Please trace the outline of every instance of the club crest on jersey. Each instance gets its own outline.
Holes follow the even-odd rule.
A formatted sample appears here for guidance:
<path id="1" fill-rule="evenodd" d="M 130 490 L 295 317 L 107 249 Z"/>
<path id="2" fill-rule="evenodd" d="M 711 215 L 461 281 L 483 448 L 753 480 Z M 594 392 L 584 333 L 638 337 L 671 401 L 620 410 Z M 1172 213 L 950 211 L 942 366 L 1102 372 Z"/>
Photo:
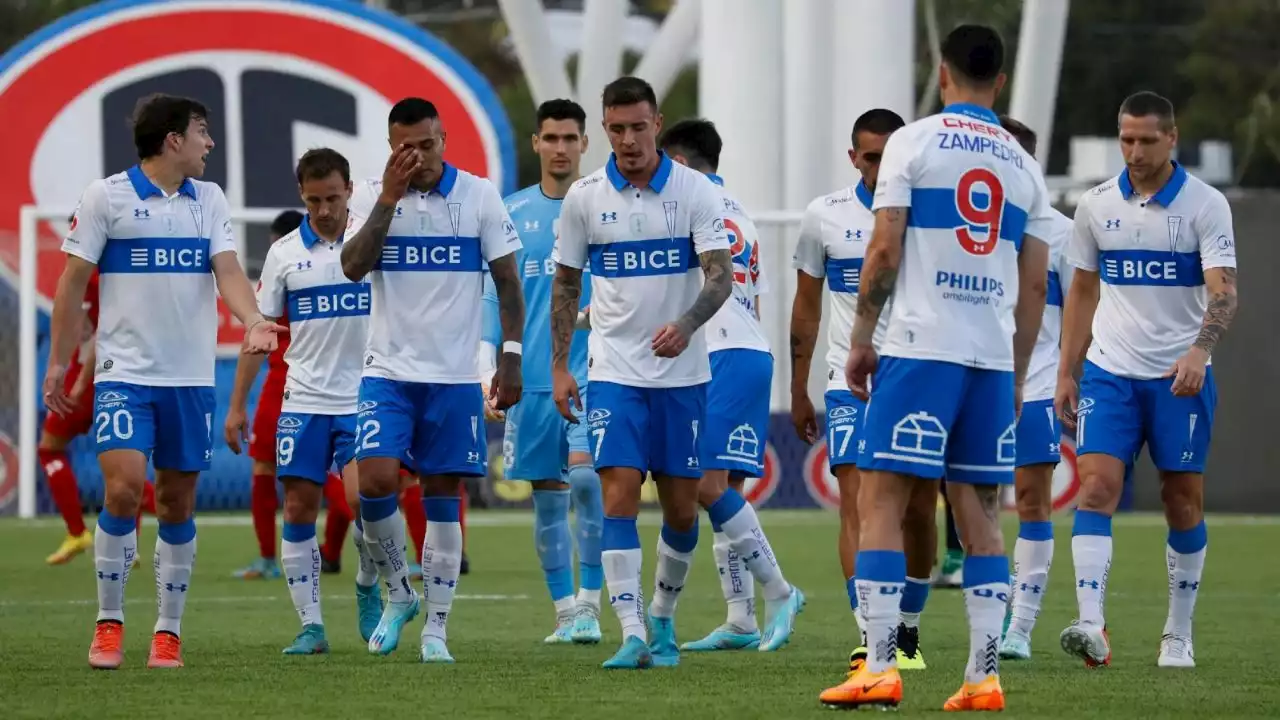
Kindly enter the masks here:
<path id="1" fill-rule="evenodd" d="M 668 232 L 668 237 L 673 238 L 676 236 L 676 220 L 678 205 L 677 201 L 664 201 L 663 204 Z M 718 227 L 716 231 L 722 231 L 724 227 Z"/>
<path id="2" fill-rule="evenodd" d="M 460 231 L 461 203 L 448 203 L 448 209 L 453 237 L 458 237 Z M 504 223 L 504 232 L 508 232 L 507 229 L 511 225 L 508 223 Z M 514 232 L 513 226 L 509 232 Z"/>

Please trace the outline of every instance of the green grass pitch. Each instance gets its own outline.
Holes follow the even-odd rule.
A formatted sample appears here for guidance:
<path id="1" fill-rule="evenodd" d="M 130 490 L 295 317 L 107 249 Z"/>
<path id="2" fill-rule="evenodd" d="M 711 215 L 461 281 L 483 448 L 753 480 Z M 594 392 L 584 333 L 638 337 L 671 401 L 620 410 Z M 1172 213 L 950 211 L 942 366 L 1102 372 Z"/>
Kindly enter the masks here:
<path id="1" fill-rule="evenodd" d="M 147 671 L 145 661 L 155 607 L 150 558 L 156 534 L 153 523 L 144 528 L 140 551 L 144 561 L 127 589 L 126 664 L 119 672 L 91 671 L 85 662 L 96 605 L 91 556 L 54 569 L 42 562 L 63 535 L 58 519 L 0 524 L 0 718 L 264 717 L 339 718 L 401 717 L 539 719 L 619 717 L 794 718 L 827 716 L 816 695 L 839 679 L 856 635 L 835 553 L 836 518 L 823 512 L 762 512 L 762 519 L 787 576 L 810 596 L 790 645 L 777 653 L 684 654 L 680 667 L 639 672 L 602 671 L 598 665 L 618 647 L 618 623 L 607 606 L 601 619 L 606 640 L 598 647 L 545 647 L 540 641 L 552 628 L 553 615 L 533 551 L 529 513 L 473 513 L 468 542 L 473 573 L 462 578 L 449 630 L 456 666 L 423 666 L 416 662 L 418 619 L 394 656 L 368 656 L 356 630 L 352 594 L 354 551 L 348 548 L 343 575 L 323 577 L 324 612 L 333 651 L 328 657 L 285 657 L 280 654 L 299 626 L 283 582 L 238 581 L 229 573 L 253 556 L 255 545 L 245 517 L 208 515 L 200 519 L 198 560 L 183 627 L 185 670 Z M 1002 665 L 1010 717 L 1129 718 L 1243 718 L 1280 716 L 1280 518 L 1211 517 L 1207 566 L 1196 613 L 1196 670 L 1160 670 L 1154 664 L 1167 605 L 1162 518 L 1140 515 L 1118 518 L 1107 608 L 1114 651 L 1113 667 L 1090 672 L 1058 650 L 1057 635 L 1074 615 L 1069 519 L 1059 520 L 1050 592 L 1033 639 L 1033 661 Z M 961 594 L 934 590 L 921 624 L 928 671 L 904 673 L 906 695 L 900 713 L 935 714 L 960 682 L 968 644 Z M 724 609 L 708 545 L 704 542 L 679 605 L 677 628 L 680 641 L 696 638 L 722 621 Z M 645 515 L 646 586 L 651 585 L 656 521 Z M 1011 548 L 1017 522 L 1008 517 L 1006 531 Z"/>

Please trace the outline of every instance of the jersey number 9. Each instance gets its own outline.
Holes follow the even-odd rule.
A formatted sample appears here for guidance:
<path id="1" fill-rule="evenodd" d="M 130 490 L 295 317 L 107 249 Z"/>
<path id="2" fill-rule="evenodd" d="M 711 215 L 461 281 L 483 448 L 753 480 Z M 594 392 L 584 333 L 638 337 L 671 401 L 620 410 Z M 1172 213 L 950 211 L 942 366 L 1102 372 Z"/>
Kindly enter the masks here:
<path id="1" fill-rule="evenodd" d="M 958 181 L 956 192 L 956 207 L 960 218 L 965 224 L 955 229 L 956 236 L 962 248 L 971 255 L 984 256 L 993 253 L 999 240 L 1004 207 L 1005 193 L 998 175 L 985 168 L 974 168 L 965 172 Z M 985 186 L 988 201 L 981 208 L 975 201 L 975 186 Z"/>

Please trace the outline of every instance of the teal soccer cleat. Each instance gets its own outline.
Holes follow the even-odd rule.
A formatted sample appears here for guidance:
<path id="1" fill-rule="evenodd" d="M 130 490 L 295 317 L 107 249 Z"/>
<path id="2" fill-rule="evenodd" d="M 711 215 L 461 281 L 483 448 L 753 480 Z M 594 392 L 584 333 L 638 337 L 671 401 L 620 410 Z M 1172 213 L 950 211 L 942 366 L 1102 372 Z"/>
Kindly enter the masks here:
<path id="1" fill-rule="evenodd" d="M 269 580 L 282 578 L 282 572 L 277 559 L 258 558 L 247 566 L 233 572 L 233 577 L 241 579 L 264 579 Z"/>
<path id="2" fill-rule="evenodd" d="M 367 643 L 371 638 L 377 627 L 383 611 L 383 604 L 380 589 L 375 582 L 374 586 L 366 587 L 356 584 L 356 596 L 359 628 L 362 639 Z"/>
<path id="3" fill-rule="evenodd" d="M 323 625 L 305 625 L 291 645 L 283 650 L 284 655 L 309 655 L 326 654 L 330 651 Z"/>
<path id="4" fill-rule="evenodd" d="M 553 633 L 545 638 L 543 642 L 548 645 L 563 644 L 573 644 L 573 639 L 572 634 L 574 629 L 575 617 L 573 611 L 572 610 L 558 615 L 556 627 Z"/>
<path id="5" fill-rule="evenodd" d="M 805 608 L 805 597 L 802 591 L 793 585 L 789 596 L 775 608 L 771 608 L 772 612 L 760 641 L 758 650 L 762 652 L 776 651 L 786 645 L 792 634 L 796 617 Z"/>
<path id="6" fill-rule="evenodd" d="M 576 644 L 596 644 L 601 641 L 602 635 L 598 617 L 599 611 L 592 606 L 583 604 L 578 606 L 571 631 L 571 639 Z"/>
<path id="7" fill-rule="evenodd" d="M 420 654 L 420 658 L 422 663 L 451 664 L 455 662 L 448 650 L 444 640 L 436 637 L 423 636 Z"/>
<path id="8" fill-rule="evenodd" d="M 679 664 L 679 654 L 680 650 L 676 640 L 673 618 L 664 618 L 656 617 L 650 614 L 648 618 L 651 637 L 649 645 L 649 651 L 652 657 L 653 665 L 657 667 L 672 667 Z"/>
<path id="9" fill-rule="evenodd" d="M 743 632 L 735 626 L 730 624 L 726 624 L 719 627 L 702 639 L 681 644 L 681 650 L 700 652 L 698 651 L 708 651 L 754 649 L 758 647 L 762 636 L 758 630 Z"/>
<path id="10" fill-rule="evenodd" d="M 395 603 L 389 602 L 385 605 L 380 619 L 368 642 L 369 652 L 382 655 L 387 655 L 394 651 L 398 646 L 400 635 L 405 625 L 418 614 L 420 606 L 420 599 L 415 591 L 409 603 Z"/>
<path id="11" fill-rule="evenodd" d="M 1029 660 L 1031 657 L 1030 639 L 1016 632 L 1012 632 L 1005 636 L 999 651 L 999 656 L 1002 659 L 1015 660 Z"/>
<path id="12" fill-rule="evenodd" d="M 653 659 L 649 648 L 643 640 L 635 636 L 628 636 L 616 654 L 611 658 L 603 663 L 602 667 L 606 669 L 646 669 L 652 667 Z"/>

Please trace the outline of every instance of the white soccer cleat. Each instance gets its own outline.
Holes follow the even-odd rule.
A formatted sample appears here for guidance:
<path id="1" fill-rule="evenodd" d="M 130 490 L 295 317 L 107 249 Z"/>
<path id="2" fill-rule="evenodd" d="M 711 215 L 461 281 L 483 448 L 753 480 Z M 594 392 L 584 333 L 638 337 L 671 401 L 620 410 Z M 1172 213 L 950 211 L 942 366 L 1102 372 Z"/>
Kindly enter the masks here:
<path id="1" fill-rule="evenodd" d="M 1187 637 L 1166 634 L 1161 638 L 1158 666 L 1168 668 L 1194 668 L 1195 664 L 1192 639 Z"/>
<path id="2" fill-rule="evenodd" d="M 1076 621 L 1062 631 L 1060 638 L 1061 647 L 1068 654 L 1081 658 L 1087 667 L 1092 668 L 1110 665 L 1111 659 L 1111 651 L 1106 628 L 1095 624 Z"/>

